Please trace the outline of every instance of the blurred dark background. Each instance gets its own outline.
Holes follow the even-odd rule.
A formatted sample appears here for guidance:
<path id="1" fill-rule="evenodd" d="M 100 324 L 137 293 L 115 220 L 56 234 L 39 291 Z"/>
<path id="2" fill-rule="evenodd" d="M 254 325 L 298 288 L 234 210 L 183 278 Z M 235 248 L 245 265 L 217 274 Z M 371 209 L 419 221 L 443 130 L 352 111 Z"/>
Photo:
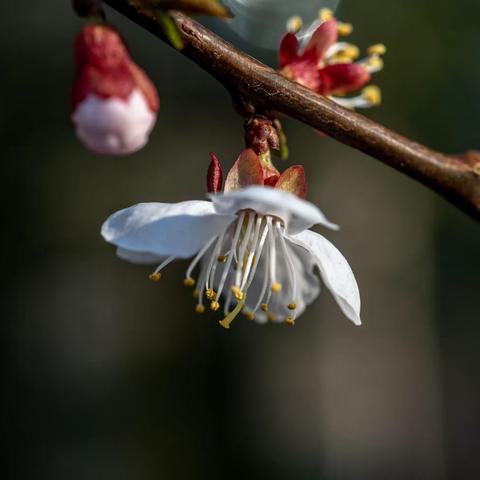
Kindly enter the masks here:
<path id="1" fill-rule="evenodd" d="M 229 332 L 219 328 L 214 315 L 194 316 L 191 298 L 181 285 L 185 264 L 170 265 L 159 285 L 147 281 L 148 269 L 116 260 L 113 249 L 100 239 L 99 226 L 111 212 L 141 201 L 177 201 L 202 197 L 209 150 L 215 150 L 226 166 L 231 164 L 242 147 L 242 123 L 221 86 L 193 64 L 132 23 L 109 10 L 108 18 L 122 30 L 138 63 L 148 71 L 161 92 L 162 110 L 148 147 L 128 158 L 100 158 L 86 151 L 76 139 L 69 121 L 69 92 L 73 77 L 72 41 L 81 24 L 65 1 L 0 3 L 0 124 L 2 183 L 2 226 L 3 424 L 8 451 L 7 479 L 111 479 L 120 480 L 253 478 L 351 480 L 480 478 L 480 404 L 479 225 L 427 189 L 365 155 L 329 139 L 321 139 L 308 127 L 286 119 L 293 163 L 304 163 L 309 177 L 310 199 L 343 229 L 328 235 L 350 261 L 362 291 L 364 327 L 356 328 L 345 319 L 325 292 L 292 328 L 253 325 L 239 318 Z M 338 17 L 355 25 L 353 40 L 364 48 L 381 40 L 388 45 L 385 70 L 374 79 L 384 90 L 384 105 L 366 115 L 408 136 L 449 153 L 480 147 L 480 57 L 479 0 L 341 1 Z M 274 54 L 249 47 L 250 52 L 273 64 Z"/>

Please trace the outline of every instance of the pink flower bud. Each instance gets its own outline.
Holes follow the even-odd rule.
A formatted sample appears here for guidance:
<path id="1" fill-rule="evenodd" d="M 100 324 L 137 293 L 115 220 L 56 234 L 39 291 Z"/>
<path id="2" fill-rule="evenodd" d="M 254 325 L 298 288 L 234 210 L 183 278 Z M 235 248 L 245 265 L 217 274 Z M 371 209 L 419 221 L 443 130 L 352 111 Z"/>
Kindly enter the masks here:
<path id="1" fill-rule="evenodd" d="M 72 111 L 71 118 L 75 125 L 78 138 L 89 148 L 99 154 L 119 155 L 132 153 L 142 148 L 148 141 L 148 137 L 155 123 L 160 104 L 156 89 L 144 71 L 133 62 L 119 33 L 111 27 L 99 24 L 87 26 L 80 32 L 76 40 L 75 51 L 76 76 L 72 93 Z"/>

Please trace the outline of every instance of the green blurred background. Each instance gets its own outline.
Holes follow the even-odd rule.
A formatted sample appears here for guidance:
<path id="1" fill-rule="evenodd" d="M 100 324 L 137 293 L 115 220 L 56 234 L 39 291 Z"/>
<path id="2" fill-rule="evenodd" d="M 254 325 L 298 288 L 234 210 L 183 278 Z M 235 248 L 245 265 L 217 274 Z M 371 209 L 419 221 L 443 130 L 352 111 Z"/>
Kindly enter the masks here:
<path id="1" fill-rule="evenodd" d="M 2 419 L 9 453 L 7 478 L 60 480 L 107 479 L 118 480 L 250 478 L 351 480 L 480 478 L 480 402 L 479 225 L 422 186 L 357 151 L 317 135 L 308 127 L 286 119 L 293 162 L 306 165 L 311 200 L 343 229 L 327 235 L 349 259 L 362 291 L 364 327 L 356 328 L 345 319 L 325 292 L 292 328 L 255 325 L 239 318 L 229 332 L 219 328 L 214 315 L 199 317 L 193 313 L 194 302 L 181 285 L 186 263 L 169 266 L 160 285 L 147 281 L 148 269 L 121 262 L 99 236 L 100 225 L 111 212 L 141 201 L 177 201 L 203 197 L 208 152 L 214 149 L 227 167 L 242 148 L 242 123 L 223 88 L 196 66 L 135 25 L 109 10 L 108 18 L 124 32 L 136 60 L 148 71 L 161 92 L 162 111 L 148 147 L 130 158 L 100 158 L 81 148 L 69 122 L 69 91 L 73 80 L 72 41 L 82 24 L 71 11 L 68 0 L 0 4 L 0 124 L 2 183 L 2 314 L 4 354 Z M 381 41 L 389 46 L 385 70 L 375 77 L 384 90 L 384 106 L 366 113 L 372 118 L 434 148 L 453 153 L 480 147 L 480 57 L 479 0 L 343 0 L 337 14 L 356 26 L 352 39 L 362 47 Z M 250 52 L 273 64 L 274 54 L 250 48 Z"/>

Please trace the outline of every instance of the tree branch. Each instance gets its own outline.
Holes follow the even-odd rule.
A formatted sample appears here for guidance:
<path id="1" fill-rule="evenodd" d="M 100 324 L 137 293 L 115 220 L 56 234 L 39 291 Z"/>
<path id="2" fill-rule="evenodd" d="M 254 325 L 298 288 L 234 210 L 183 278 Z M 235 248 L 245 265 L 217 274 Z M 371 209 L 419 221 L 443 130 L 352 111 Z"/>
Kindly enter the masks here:
<path id="1" fill-rule="evenodd" d="M 426 185 L 475 218 L 480 221 L 480 152 L 470 152 L 457 156 L 450 156 L 431 150 L 396 133 L 361 115 L 343 108 L 331 101 L 285 78 L 272 69 L 242 52 L 183 13 L 172 11 L 171 15 L 180 30 L 185 46 L 181 52 L 218 80 L 236 98 L 240 97 L 261 111 L 278 111 L 324 132 L 342 143 L 349 145 L 377 159 Z M 161 39 L 166 40 L 153 8 L 145 6 L 142 0 L 104 0 L 109 5 Z"/>

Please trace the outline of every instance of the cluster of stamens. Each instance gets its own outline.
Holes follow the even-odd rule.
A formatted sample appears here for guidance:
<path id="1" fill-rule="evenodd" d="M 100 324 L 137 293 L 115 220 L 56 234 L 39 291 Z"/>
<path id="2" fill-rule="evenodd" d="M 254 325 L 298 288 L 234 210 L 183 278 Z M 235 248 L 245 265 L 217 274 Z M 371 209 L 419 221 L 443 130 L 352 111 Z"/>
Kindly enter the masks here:
<path id="1" fill-rule="evenodd" d="M 197 302 L 195 309 L 197 313 L 204 313 L 207 307 L 214 311 L 220 311 L 222 298 L 226 298 L 223 304 L 224 319 L 219 322 L 224 328 L 229 328 L 230 324 L 239 313 L 243 312 L 249 320 L 254 320 L 261 311 L 271 321 L 284 322 L 288 325 L 294 325 L 297 306 L 295 299 L 297 295 L 297 274 L 295 270 L 292 253 L 284 238 L 285 228 L 282 221 L 270 216 L 260 215 L 253 211 L 239 211 L 237 220 L 230 225 L 224 233 L 209 240 L 193 259 L 186 272 L 184 286 L 195 287 L 193 294 Z M 175 258 L 169 257 L 149 276 L 152 281 L 160 280 L 161 270 Z M 285 284 L 281 284 L 277 267 L 284 261 L 282 278 Z M 199 266 L 199 277 L 194 279 L 193 272 Z M 249 299 L 250 308 L 246 307 L 247 295 Z M 250 288 L 255 280 L 255 289 Z"/>
<path id="2" fill-rule="evenodd" d="M 359 59 L 360 53 L 358 46 L 349 42 L 343 41 L 339 41 L 332 45 L 328 50 L 322 60 L 322 66 L 344 63 L 356 63 L 363 66 L 370 73 L 375 73 L 381 71 L 384 66 L 382 57 L 386 52 L 386 46 L 383 44 L 377 44 L 370 46 L 367 50 L 367 55 L 363 58 Z M 382 100 L 381 91 L 379 87 L 374 85 L 369 85 L 364 88 L 359 95 L 352 97 L 345 97 L 337 94 L 328 96 L 334 101 L 347 108 L 367 108 L 380 105 Z M 333 12 L 327 8 L 323 8 L 319 11 L 318 18 L 309 27 L 303 28 L 303 20 L 298 16 L 292 16 L 287 22 L 287 30 L 298 35 L 303 42 L 308 42 L 312 35 L 321 23 L 334 19 Z M 350 35 L 353 31 L 353 24 L 337 21 L 337 32 L 340 37 L 345 37 Z"/>

